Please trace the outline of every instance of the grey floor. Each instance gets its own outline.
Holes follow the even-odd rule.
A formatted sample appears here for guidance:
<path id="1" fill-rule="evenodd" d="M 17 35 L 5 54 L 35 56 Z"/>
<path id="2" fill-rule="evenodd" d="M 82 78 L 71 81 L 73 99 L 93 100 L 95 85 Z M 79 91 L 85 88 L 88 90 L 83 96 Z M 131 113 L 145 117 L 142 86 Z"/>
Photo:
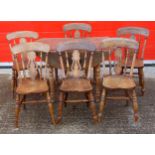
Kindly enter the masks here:
<path id="1" fill-rule="evenodd" d="M 64 109 L 63 114 L 63 120 L 61 124 L 55 127 L 50 124 L 50 119 L 48 109 L 46 104 L 27 105 L 27 110 L 21 110 L 20 121 L 20 128 L 16 130 L 14 126 L 15 118 L 15 102 L 12 98 L 11 89 L 11 70 L 0 69 L 0 133 L 61 133 L 66 133 L 70 134 L 72 133 L 76 134 L 89 133 L 87 134 L 94 133 L 117 133 L 121 134 L 126 133 L 155 133 L 155 67 L 145 67 L 145 78 L 146 92 L 144 97 L 141 98 L 139 88 L 137 88 L 137 92 L 139 107 L 139 112 L 140 120 L 136 125 L 133 120 L 133 113 L 131 104 L 127 107 L 125 106 L 125 102 L 112 101 L 108 101 L 108 103 L 105 109 L 104 116 L 104 120 L 100 124 L 94 125 L 91 120 L 91 114 L 86 105 L 80 105 L 73 108 L 73 106 L 69 105 Z M 55 111 L 55 115 L 57 115 L 57 103 L 54 103 Z M 38 98 L 40 96 L 34 96 Z"/>

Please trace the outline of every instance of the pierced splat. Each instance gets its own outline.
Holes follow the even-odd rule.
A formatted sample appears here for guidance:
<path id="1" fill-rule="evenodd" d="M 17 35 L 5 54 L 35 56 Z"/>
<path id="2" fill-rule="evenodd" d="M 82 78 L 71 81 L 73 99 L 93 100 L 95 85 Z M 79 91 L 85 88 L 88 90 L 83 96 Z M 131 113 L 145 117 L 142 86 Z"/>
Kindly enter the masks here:
<path id="1" fill-rule="evenodd" d="M 80 38 L 80 31 L 79 30 L 75 30 L 74 34 L 74 38 Z"/>
<path id="2" fill-rule="evenodd" d="M 78 50 L 74 50 L 72 54 L 72 62 L 71 69 L 72 75 L 75 79 L 76 78 L 80 77 L 81 66 L 80 61 L 80 52 Z"/>
<path id="3" fill-rule="evenodd" d="M 122 49 L 121 48 L 117 48 L 115 51 L 115 56 L 114 69 L 115 74 L 119 75 L 120 73 L 121 75 L 122 69 Z"/>
<path id="4" fill-rule="evenodd" d="M 37 71 L 38 66 L 37 68 L 37 63 L 35 62 L 36 58 L 36 53 L 32 51 L 33 52 L 28 52 L 27 56 L 28 60 L 27 68 L 29 72 L 29 75 L 32 80 L 35 80 L 37 76 L 38 72 Z"/>

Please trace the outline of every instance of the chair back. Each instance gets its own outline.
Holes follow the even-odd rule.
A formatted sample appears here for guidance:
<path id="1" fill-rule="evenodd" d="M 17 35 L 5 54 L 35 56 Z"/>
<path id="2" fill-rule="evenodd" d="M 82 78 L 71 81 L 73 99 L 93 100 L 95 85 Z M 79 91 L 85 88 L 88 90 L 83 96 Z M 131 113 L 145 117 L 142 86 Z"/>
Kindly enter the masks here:
<path id="1" fill-rule="evenodd" d="M 63 72 L 63 78 L 69 77 L 70 76 L 76 78 L 83 77 L 90 78 L 90 71 L 92 66 L 93 58 L 94 50 L 95 52 L 96 47 L 93 43 L 86 41 L 72 40 L 74 41 L 69 41 L 62 44 L 58 45 L 57 50 L 59 54 L 60 65 Z M 83 70 L 84 75 L 80 75 L 80 74 Z"/>
<path id="2" fill-rule="evenodd" d="M 117 74 L 121 74 L 122 72 L 122 66 L 124 66 L 124 69 L 123 74 L 127 74 L 127 64 L 131 63 L 130 72 L 130 76 L 134 75 L 133 74 L 134 65 L 138 48 L 139 48 L 139 43 L 136 41 L 131 39 L 121 38 L 106 38 L 108 39 L 104 39 L 101 43 L 101 46 L 103 51 L 109 51 L 105 53 L 107 57 L 106 60 L 108 61 L 104 61 L 104 69 L 105 71 L 107 66 L 108 71 L 108 75 Z M 132 59 L 129 59 L 131 50 L 134 51 L 134 54 L 132 55 Z"/>
<path id="3" fill-rule="evenodd" d="M 70 24 L 65 24 L 63 27 L 64 35 L 65 33 L 65 38 L 80 38 L 89 37 L 92 30 L 92 29 L 91 25 L 84 23 L 68 23 Z"/>
<path id="4" fill-rule="evenodd" d="M 144 59 L 144 53 L 146 48 L 147 40 L 149 36 L 149 30 L 145 28 L 137 27 L 121 27 L 123 28 L 119 28 L 117 31 L 117 36 L 120 37 L 125 37 L 133 39 L 138 41 L 139 43 L 139 49 L 137 54 L 137 58 Z"/>
<path id="5" fill-rule="evenodd" d="M 7 41 L 8 39 L 10 49 L 12 53 L 12 47 L 21 43 L 30 42 L 32 42 L 39 38 L 39 36 L 37 32 L 29 31 L 15 31 L 17 32 L 8 33 L 6 37 Z M 23 60 L 26 56 L 26 53 L 21 54 L 23 55 Z"/>
<path id="6" fill-rule="evenodd" d="M 23 43 L 16 45 L 13 48 L 12 46 L 12 51 L 15 62 L 19 77 L 19 79 L 28 78 L 28 77 L 34 80 L 38 77 L 38 78 L 43 79 L 45 80 L 47 77 L 47 69 L 48 57 L 48 53 L 50 50 L 50 49 L 49 45 L 43 43 L 37 42 L 30 42 L 28 43 Z M 23 58 L 22 54 L 25 53 L 25 52 L 29 54 L 26 55 L 26 62 L 28 63 L 25 63 L 25 61 Z M 23 70 L 20 70 L 19 68 L 19 64 L 21 64 L 22 62 L 22 66 Z"/>

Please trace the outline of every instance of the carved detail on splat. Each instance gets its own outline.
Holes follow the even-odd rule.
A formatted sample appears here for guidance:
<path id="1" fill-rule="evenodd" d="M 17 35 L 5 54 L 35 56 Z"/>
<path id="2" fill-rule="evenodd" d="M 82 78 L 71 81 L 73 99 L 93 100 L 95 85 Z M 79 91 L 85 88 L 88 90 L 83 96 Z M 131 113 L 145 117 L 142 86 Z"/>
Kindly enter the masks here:
<path id="1" fill-rule="evenodd" d="M 80 38 L 80 31 L 78 30 L 76 30 L 74 34 L 74 38 Z"/>
<path id="2" fill-rule="evenodd" d="M 28 52 L 27 56 L 28 60 L 28 63 L 27 68 L 29 72 L 29 75 L 32 80 L 35 80 L 38 72 L 37 73 L 37 69 L 36 66 L 37 68 L 36 64 L 37 65 L 35 61 L 36 57 L 36 53 L 32 51 L 33 52 Z"/>
<path id="3" fill-rule="evenodd" d="M 19 43 L 26 43 L 27 42 L 25 38 L 20 38 L 19 41 Z M 26 57 L 26 52 L 23 52 L 22 55 L 24 63 L 25 63 L 26 59 L 27 55 Z"/>
<path id="4" fill-rule="evenodd" d="M 75 79 L 76 78 L 80 77 L 81 66 L 80 61 L 80 52 L 78 50 L 74 50 L 72 54 L 72 62 L 71 69 L 72 75 Z"/>
<path id="5" fill-rule="evenodd" d="M 115 51 L 115 65 L 114 63 L 115 67 L 114 65 L 114 70 L 117 75 L 121 74 L 122 70 L 122 49 L 121 48 L 117 48 Z"/>

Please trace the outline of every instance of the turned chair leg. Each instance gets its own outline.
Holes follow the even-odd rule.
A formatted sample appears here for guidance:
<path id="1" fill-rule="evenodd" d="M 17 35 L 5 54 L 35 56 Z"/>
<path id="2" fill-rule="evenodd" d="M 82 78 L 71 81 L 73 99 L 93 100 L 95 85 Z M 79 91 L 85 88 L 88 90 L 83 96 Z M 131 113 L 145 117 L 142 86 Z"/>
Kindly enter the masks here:
<path id="1" fill-rule="evenodd" d="M 101 96 L 101 100 L 99 106 L 98 120 L 100 123 L 102 116 L 102 115 L 106 102 L 106 89 L 103 88 Z"/>
<path id="2" fill-rule="evenodd" d="M 144 73 L 143 68 L 138 68 L 139 82 L 140 87 L 141 85 L 141 91 L 143 97 L 145 91 L 144 84 Z"/>
<path id="3" fill-rule="evenodd" d="M 129 97 L 128 90 L 124 90 L 125 96 L 128 97 Z M 129 106 L 129 100 L 126 100 L 126 102 L 125 106 Z"/>
<path id="4" fill-rule="evenodd" d="M 97 121 L 96 107 L 94 97 L 92 92 L 90 92 L 88 93 L 89 105 L 90 103 L 89 107 L 92 113 L 94 123 L 98 122 Z"/>
<path id="5" fill-rule="evenodd" d="M 65 96 L 65 101 L 68 99 L 68 93 L 66 93 Z M 68 102 L 64 102 L 64 106 L 67 107 L 67 103 Z"/>
<path id="6" fill-rule="evenodd" d="M 47 100 L 50 114 L 51 118 L 51 123 L 52 121 L 53 125 L 57 124 L 55 122 L 54 114 L 54 110 L 53 103 L 51 103 L 51 98 L 49 92 L 47 92 Z"/>
<path id="7" fill-rule="evenodd" d="M 19 126 L 19 117 L 21 106 L 20 95 L 18 93 L 16 96 L 16 111 L 15 109 L 16 116 L 15 127 L 18 128 Z"/>
<path id="8" fill-rule="evenodd" d="M 134 117 L 134 121 L 137 122 L 139 117 L 138 116 L 138 106 L 136 93 L 135 88 L 132 92 L 133 104 Z"/>
<path id="9" fill-rule="evenodd" d="M 85 93 L 85 96 L 88 101 L 89 102 L 86 102 L 87 107 L 89 108 L 90 105 L 88 95 L 89 94 Z"/>
<path id="10" fill-rule="evenodd" d="M 12 94 L 14 99 L 15 97 L 15 93 L 17 85 L 17 71 L 13 69 L 12 70 Z"/>
<path id="11" fill-rule="evenodd" d="M 60 92 L 59 96 L 58 107 L 58 116 L 56 122 L 57 124 L 61 122 L 62 118 L 63 104 L 65 95 L 64 92 Z"/>

